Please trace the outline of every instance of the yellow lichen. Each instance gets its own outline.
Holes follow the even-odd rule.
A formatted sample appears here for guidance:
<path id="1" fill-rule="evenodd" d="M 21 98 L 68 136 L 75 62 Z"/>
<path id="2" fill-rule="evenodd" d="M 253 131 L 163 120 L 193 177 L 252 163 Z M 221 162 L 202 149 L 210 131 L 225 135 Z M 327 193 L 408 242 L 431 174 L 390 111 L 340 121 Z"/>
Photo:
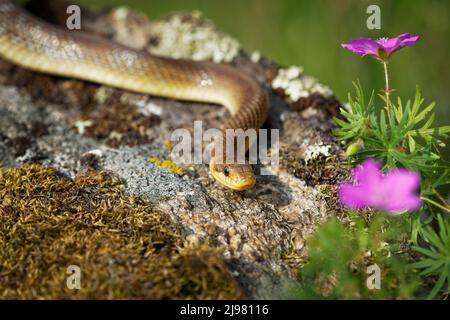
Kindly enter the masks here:
<path id="1" fill-rule="evenodd" d="M 172 172 L 178 174 L 182 174 L 184 171 L 184 169 L 176 164 L 170 160 L 162 160 L 156 157 L 152 157 L 148 158 L 149 161 L 157 165 L 162 168 L 166 168 L 170 170 Z"/>
<path id="2" fill-rule="evenodd" d="M 164 143 L 166 149 L 169 153 L 171 150 L 171 142 L 170 140 L 166 140 Z"/>

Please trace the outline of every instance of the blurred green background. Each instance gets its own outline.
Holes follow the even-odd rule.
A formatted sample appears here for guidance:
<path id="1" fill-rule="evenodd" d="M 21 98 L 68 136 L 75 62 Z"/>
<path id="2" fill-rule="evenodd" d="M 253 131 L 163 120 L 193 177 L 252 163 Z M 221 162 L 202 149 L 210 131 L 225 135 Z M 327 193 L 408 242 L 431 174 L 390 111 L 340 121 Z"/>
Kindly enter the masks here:
<path id="1" fill-rule="evenodd" d="M 245 49 L 250 51 L 257 50 L 283 65 L 302 65 L 307 73 L 316 77 L 332 88 L 341 101 L 346 101 L 347 92 L 352 89 L 352 80 L 359 79 L 366 90 L 379 90 L 384 86 L 384 80 L 381 65 L 373 59 L 357 57 L 339 46 L 354 37 L 391 37 L 406 32 L 421 36 L 421 41 L 396 53 L 391 60 L 390 69 L 391 85 L 401 97 L 413 97 L 416 84 L 420 85 L 426 102 L 436 101 L 437 124 L 449 124 L 450 79 L 449 74 L 450 35 L 449 30 L 450 1 L 445 0 L 398 0 L 394 1 L 330 0 L 309 1 L 305 0 L 122 0 L 78 0 L 79 3 L 88 6 L 108 6 L 125 5 L 143 11 L 151 18 L 157 18 L 176 10 L 199 10 L 214 21 L 219 27 L 239 40 Z M 370 4 L 377 4 L 381 9 L 381 30 L 367 30 L 366 23 L 368 16 L 366 9 Z"/>

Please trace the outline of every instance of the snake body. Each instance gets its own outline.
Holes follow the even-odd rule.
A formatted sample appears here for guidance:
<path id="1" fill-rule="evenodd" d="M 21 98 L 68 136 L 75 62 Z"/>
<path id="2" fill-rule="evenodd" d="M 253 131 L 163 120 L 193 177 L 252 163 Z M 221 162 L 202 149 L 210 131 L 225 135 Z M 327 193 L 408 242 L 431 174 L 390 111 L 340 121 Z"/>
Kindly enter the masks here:
<path id="1" fill-rule="evenodd" d="M 72 31 L 59 28 L 31 15 L 9 0 L 0 0 L 0 56 L 22 67 L 44 73 L 81 79 L 137 92 L 176 99 L 220 104 L 226 107 L 232 115 L 223 124 L 222 130 L 231 129 L 257 129 L 261 127 L 266 117 L 268 105 L 267 95 L 255 79 L 231 66 L 209 62 L 185 60 L 156 56 L 144 51 L 137 51 L 100 37 L 78 31 Z M 255 184 L 255 177 L 252 168 L 249 164 L 228 163 L 224 153 L 226 149 L 224 138 L 221 158 L 225 161 L 218 161 L 218 153 L 214 145 L 209 167 L 213 177 L 223 185 L 236 190 L 248 189 Z"/>

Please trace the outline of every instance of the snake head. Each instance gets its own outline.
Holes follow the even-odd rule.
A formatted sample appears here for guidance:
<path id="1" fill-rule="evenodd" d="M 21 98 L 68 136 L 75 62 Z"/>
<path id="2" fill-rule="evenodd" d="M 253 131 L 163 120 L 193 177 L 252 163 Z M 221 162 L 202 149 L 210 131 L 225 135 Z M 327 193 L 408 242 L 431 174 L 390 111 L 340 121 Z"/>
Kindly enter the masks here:
<path id="1" fill-rule="evenodd" d="M 225 186 L 234 190 L 240 191 L 248 189 L 253 187 L 256 183 L 256 179 L 251 165 L 247 163 L 245 164 L 217 164 L 213 157 L 210 162 L 210 171 L 214 178 L 220 183 Z"/>

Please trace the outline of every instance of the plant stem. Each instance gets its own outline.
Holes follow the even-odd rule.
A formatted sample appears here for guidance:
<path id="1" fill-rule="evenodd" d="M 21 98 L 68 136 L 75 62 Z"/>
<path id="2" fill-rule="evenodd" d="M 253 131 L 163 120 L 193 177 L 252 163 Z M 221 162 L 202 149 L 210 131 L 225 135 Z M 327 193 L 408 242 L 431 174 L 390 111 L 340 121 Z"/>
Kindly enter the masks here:
<path id="1" fill-rule="evenodd" d="M 434 201 L 430 199 L 425 197 L 421 197 L 421 199 L 427 202 L 432 204 L 437 207 L 445 211 L 450 213 L 450 209 L 447 208 Z"/>
<path id="2" fill-rule="evenodd" d="M 385 86 L 386 104 L 386 109 L 389 121 L 390 119 L 390 94 L 389 79 L 388 74 L 387 61 L 383 61 L 384 70 L 385 78 Z"/>
<path id="3" fill-rule="evenodd" d="M 450 206 L 445 200 L 441 194 L 434 188 L 432 188 L 432 190 L 439 199 L 446 207 L 450 208 Z"/>

